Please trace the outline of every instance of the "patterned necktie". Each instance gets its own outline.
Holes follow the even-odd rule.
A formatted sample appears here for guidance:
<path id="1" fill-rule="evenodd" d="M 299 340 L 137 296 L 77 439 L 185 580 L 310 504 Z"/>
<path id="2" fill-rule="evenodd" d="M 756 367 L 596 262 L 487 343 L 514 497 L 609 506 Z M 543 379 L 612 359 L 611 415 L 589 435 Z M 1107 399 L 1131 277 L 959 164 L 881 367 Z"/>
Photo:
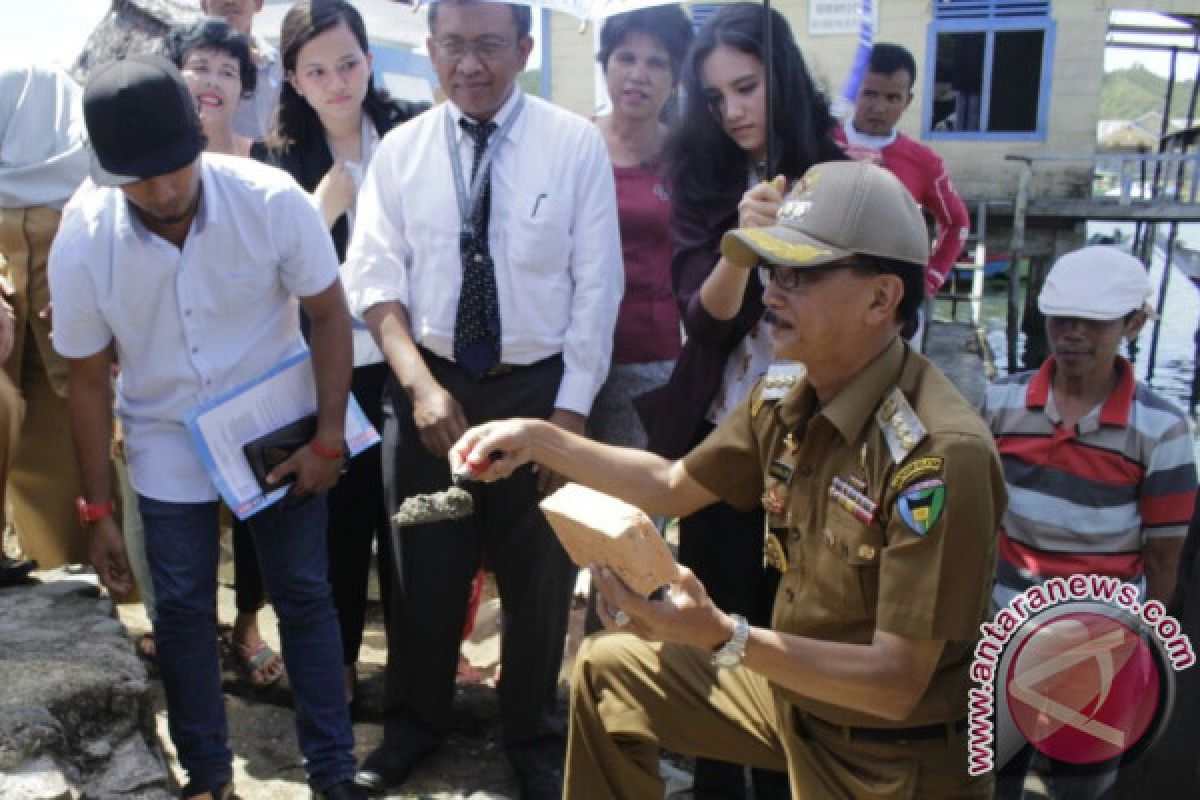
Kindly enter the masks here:
<path id="1" fill-rule="evenodd" d="M 463 268 L 462 284 L 455 322 L 454 347 L 454 360 L 476 378 L 483 376 L 501 360 L 501 327 L 493 262 L 488 244 L 488 221 L 490 214 L 490 164 L 483 177 L 480 198 L 472 216 L 460 234 L 460 252 Z M 473 181 L 487 146 L 488 137 L 496 128 L 495 122 L 477 123 L 463 117 L 459 123 L 474 142 L 474 156 L 471 175 Z"/>

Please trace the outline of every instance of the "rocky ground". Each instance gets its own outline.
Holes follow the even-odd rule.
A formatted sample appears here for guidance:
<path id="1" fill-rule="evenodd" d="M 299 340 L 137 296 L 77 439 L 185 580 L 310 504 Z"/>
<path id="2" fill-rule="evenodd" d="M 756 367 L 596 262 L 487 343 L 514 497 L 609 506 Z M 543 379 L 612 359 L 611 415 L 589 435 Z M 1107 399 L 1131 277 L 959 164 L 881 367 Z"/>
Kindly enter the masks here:
<path id="1" fill-rule="evenodd" d="M 478 682 L 460 683 L 455 702 L 455 732 L 443 748 L 418 769 L 403 789 L 388 795 L 392 798 L 437 799 L 466 798 L 479 799 L 517 797 L 517 787 L 500 745 L 497 701 L 490 681 L 495 677 L 499 654 L 497 618 L 498 600 L 487 600 L 482 607 L 472 640 L 463 645 Z M 224 674 L 237 793 L 244 800 L 306 800 L 309 796 L 296 743 L 290 694 L 286 681 L 268 691 L 253 689 L 229 663 Z M 379 606 L 374 604 L 361 651 L 359 671 L 360 697 L 354 721 L 357 757 L 361 759 L 379 743 L 382 729 L 380 714 L 386 646 Z M 158 731 L 170 764 L 178 779 L 183 780 L 168 734 L 161 687 L 155 680 L 155 712 Z M 118 613 L 133 637 L 150 629 L 141 605 L 122 605 Z M 278 650 L 279 642 L 275 618 L 269 605 L 261 612 L 260 625 L 266 639 Z M 219 619 L 231 623 L 235 612 L 233 590 L 223 585 L 219 592 Z"/>
<path id="2" fill-rule="evenodd" d="M 0 796 L 6 800 L 72 800 L 81 796 L 101 800 L 169 800 L 170 775 L 157 743 L 151 688 L 144 668 L 129 645 L 125 629 L 113 616 L 112 603 L 90 582 L 64 575 L 62 580 L 0 589 L 0 687 Z"/>
<path id="3" fill-rule="evenodd" d="M 518 797 L 518 786 L 502 751 L 495 686 L 499 670 L 499 601 L 489 579 L 471 637 L 463 645 L 464 662 L 455 701 L 454 733 L 443 747 L 416 770 L 404 787 L 387 796 L 396 800 L 503 800 Z M 271 690 L 255 690 L 227 660 L 223 676 L 237 795 L 244 800 L 305 800 L 309 798 L 295 736 L 291 694 L 285 680 Z M 186 782 L 169 737 L 163 693 L 152 663 L 138 661 L 133 652 L 138 637 L 151 629 L 141 603 L 120 604 L 115 610 L 124 630 L 111 619 L 112 605 L 95 587 L 96 581 L 90 570 L 76 567 L 35 573 L 36 579 L 48 583 L 68 582 L 85 587 L 80 600 L 110 622 L 96 628 L 108 638 L 104 646 L 120 655 L 123 679 L 144 686 L 142 717 L 148 740 L 154 745 L 150 731 L 155 731 L 168 769 L 179 786 Z M 381 714 L 386 643 L 375 581 L 359 664 L 359 700 L 354 718 L 357 757 L 359 761 L 379 743 L 382 733 Z M 567 651 L 560 680 L 560 698 L 565 708 L 569 669 L 582 637 L 583 609 L 580 601 L 572 614 Z M 218 619 L 227 626 L 235 617 L 232 566 L 226 552 L 218 595 Z M 54 779 L 38 784 L 36 793 L 20 794 L 20 800 L 74 800 L 68 785 Z M 260 627 L 269 644 L 279 649 L 278 625 L 269 604 L 260 614 Z M 690 776 L 668 763 L 663 767 L 672 795 L 690 785 Z M 16 693 L 25 705 L 42 703 L 26 686 Z M 0 703 L 0 757 L 5 756 L 5 710 Z M 157 788 L 137 800 L 161 800 L 170 795 Z M 6 552 L 17 553 L 16 540 L 5 535 Z M 24 630 L 40 625 L 12 618 L 11 623 Z M 0 783 L 12 766 L 0 758 Z M 80 654 L 96 653 L 87 640 L 77 649 Z M 10 800 L 17 798 L 0 787 L 0 797 Z M 19 587 L 7 592 L 42 591 Z"/>

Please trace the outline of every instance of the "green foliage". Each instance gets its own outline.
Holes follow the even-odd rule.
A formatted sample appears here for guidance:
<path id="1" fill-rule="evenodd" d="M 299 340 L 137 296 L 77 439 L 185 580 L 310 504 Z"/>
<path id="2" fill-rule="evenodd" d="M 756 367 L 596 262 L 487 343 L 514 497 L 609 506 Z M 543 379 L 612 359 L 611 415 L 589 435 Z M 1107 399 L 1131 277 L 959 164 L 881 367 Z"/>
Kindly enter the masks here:
<path id="1" fill-rule="evenodd" d="M 1139 65 L 1130 68 L 1109 72 L 1103 76 L 1098 115 L 1100 119 L 1117 119 L 1132 120 L 1148 112 L 1162 112 L 1166 97 L 1168 80 Z M 1178 74 L 1172 100 L 1171 118 L 1186 118 L 1193 84 L 1192 80 L 1183 81 Z M 1200 107 L 1196 113 L 1200 119 Z"/>

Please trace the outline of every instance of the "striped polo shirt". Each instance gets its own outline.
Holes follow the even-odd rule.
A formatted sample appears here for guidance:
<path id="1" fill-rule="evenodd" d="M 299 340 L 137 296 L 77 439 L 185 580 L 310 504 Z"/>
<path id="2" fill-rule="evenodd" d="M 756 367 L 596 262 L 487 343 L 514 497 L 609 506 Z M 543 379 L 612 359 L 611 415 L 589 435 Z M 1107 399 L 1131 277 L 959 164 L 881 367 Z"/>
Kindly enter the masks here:
<path id="1" fill-rule="evenodd" d="M 1063 428 L 1050 386 L 1056 362 L 1051 356 L 1038 371 L 1014 375 L 998 380 L 989 387 L 982 412 L 995 438 L 1009 489 L 1009 502 L 998 541 L 997 602 L 1005 602 L 1012 594 L 1000 589 L 1020 590 L 1051 577 L 1078 574 L 1103 574 L 1142 584 L 1142 548 L 1146 538 L 1185 537 L 1195 502 L 1197 479 L 1192 432 L 1186 414 L 1136 379 L 1128 360 L 1117 357 L 1118 382 L 1106 401 L 1083 417 L 1073 430 Z"/>

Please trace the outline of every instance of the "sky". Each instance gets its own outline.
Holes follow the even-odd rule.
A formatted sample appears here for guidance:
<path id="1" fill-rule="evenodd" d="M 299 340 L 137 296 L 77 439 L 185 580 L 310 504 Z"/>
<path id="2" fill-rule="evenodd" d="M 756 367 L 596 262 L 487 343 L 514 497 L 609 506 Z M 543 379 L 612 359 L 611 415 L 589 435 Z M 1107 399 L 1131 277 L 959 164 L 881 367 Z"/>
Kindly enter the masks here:
<path id="1" fill-rule="evenodd" d="M 0 18 L 3 22 L 0 32 L 0 56 L 9 61 L 40 61 L 66 67 L 72 63 L 96 25 L 106 14 L 111 4 L 110 0 L 0 0 Z"/>
<path id="2" fill-rule="evenodd" d="M 0 0 L 0 20 L 4 21 L 0 39 L 0 53 L 6 61 L 41 60 L 68 67 L 83 46 L 91 31 L 107 12 L 111 3 L 107 0 Z M 1105 55 L 1105 71 L 1131 66 L 1137 62 L 1165 77 L 1169 67 L 1169 54 L 1165 52 L 1139 51 L 1110 48 Z M 1159 15 L 1142 12 L 1117 12 L 1116 18 L 1131 24 L 1145 24 L 1160 19 Z M 1183 79 L 1195 75 L 1197 56 L 1180 56 L 1178 73 Z"/>
<path id="3" fill-rule="evenodd" d="M 1170 73 L 1170 53 L 1165 51 L 1135 50 L 1109 47 L 1105 54 L 1105 72 L 1129 67 L 1139 64 L 1164 77 Z M 1178 24 L 1155 13 L 1141 12 L 1114 12 L 1113 21 L 1121 24 L 1154 26 L 1164 24 Z M 1198 57 L 1190 54 L 1179 54 L 1176 70 L 1177 78 L 1181 80 L 1193 78 L 1196 74 Z M 1162 42 L 1166 44 L 1192 45 L 1194 38 L 1186 37 L 1164 37 Z"/>

